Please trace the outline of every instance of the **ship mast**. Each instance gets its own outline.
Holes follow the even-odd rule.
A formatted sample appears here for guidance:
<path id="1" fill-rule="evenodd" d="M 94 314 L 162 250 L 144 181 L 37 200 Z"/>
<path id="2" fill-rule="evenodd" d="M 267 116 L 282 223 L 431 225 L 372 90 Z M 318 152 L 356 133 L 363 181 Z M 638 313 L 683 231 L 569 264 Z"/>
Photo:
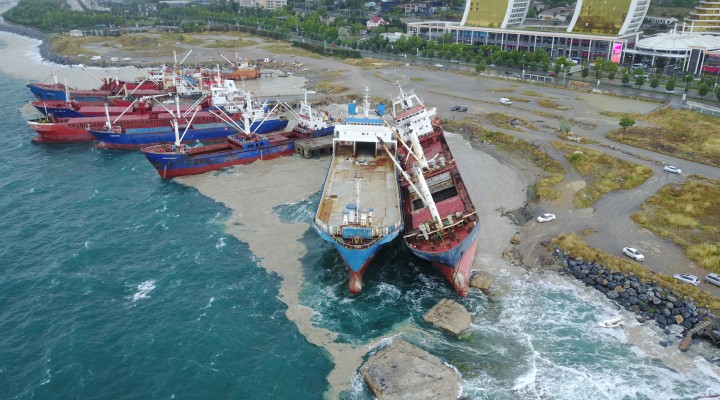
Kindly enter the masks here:
<path id="1" fill-rule="evenodd" d="M 380 137 L 377 137 L 378 140 L 388 154 L 398 170 L 403 176 L 405 178 L 409 185 L 422 201 L 426 208 L 430 211 L 432 218 L 438 227 L 442 227 L 443 223 L 438 210 L 423 174 L 422 173 L 422 167 L 417 163 L 413 163 L 413 171 L 420 189 L 414 184 L 411 178 L 400 165 Z"/>

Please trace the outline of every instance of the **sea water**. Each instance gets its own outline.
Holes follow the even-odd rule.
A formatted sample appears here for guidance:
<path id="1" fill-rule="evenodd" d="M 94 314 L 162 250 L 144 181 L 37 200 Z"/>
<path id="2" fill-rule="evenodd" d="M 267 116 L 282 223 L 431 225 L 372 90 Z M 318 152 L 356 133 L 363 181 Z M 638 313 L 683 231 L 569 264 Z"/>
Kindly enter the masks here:
<path id="1" fill-rule="evenodd" d="M 140 153 L 96 150 L 91 144 L 59 145 L 34 145 L 22 112 L 31 96 L 23 82 L 0 73 L 3 142 L 0 157 L 0 398 L 140 398 L 321 399 L 329 390 L 327 378 L 334 366 L 329 351 L 311 343 L 286 316 L 287 306 L 279 298 L 280 276 L 267 272 L 248 246 L 227 232 L 231 211 L 193 188 L 174 181 L 162 181 Z M 638 324 L 598 293 L 562 276 L 525 271 L 490 259 L 480 261 L 494 265 L 498 278 L 489 296 L 473 290 L 467 298 L 459 298 L 428 264 L 416 259 L 397 240 L 384 248 L 365 276 L 363 294 L 354 297 L 347 292 L 347 275 L 338 252 L 320 239 L 310 226 L 318 201 L 317 194 L 302 201 L 275 205 L 273 211 L 283 223 L 306 225 L 301 241 L 307 251 L 299 254 L 302 273 L 299 302 L 312 311 L 312 325 L 336 333 L 337 344 L 370 345 L 369 353 L 391 340 L 404 339 L 443 359 L 463 376 L 463 396 L 470 399 L 686 399 L 720 392 L 718 369 L 705 359 L 718 352 L 703 343 L 694 344 L 689 354 L 678 353 L 676 338 L 665 336 L 650 324 Z M 474 316 L 472 327 L 457 339 L 424 323 L 422 316 L 442 297 L 460 301 Z M 340 399 L 372 399 L 356 370 L 350 387 L 341 389 Z M 629 324 L 621 329 L 600 329 L 596 323 L 620 313 Z M 269 179 L 258 174 L 244 179 Z"/>

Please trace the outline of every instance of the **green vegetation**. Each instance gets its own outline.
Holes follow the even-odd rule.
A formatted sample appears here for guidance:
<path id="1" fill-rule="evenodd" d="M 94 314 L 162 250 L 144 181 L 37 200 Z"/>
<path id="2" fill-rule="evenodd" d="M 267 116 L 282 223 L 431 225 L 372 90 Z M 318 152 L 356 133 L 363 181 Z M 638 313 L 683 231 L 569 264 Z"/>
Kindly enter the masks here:
<path id="1" fill-rule="evenodd" d="M 620 119 L 619 124 L 623 129 L 623 133 L 625 133 L 627 129 L 631 127 L 635 124 L 635 120 L 627 116 L 624 116 Z"/>
<path id="2" fill-rule="evenodd" d="M 622 189 L 629 190 L 637 187 L 648 179 L 653 173 L 650 168 L 615 158 L 611 157 L 604 153 L 583 147 L 563 142 L 554 141 L 550 143 L 555 147 L 566 152 L 566 158 L 587 181 L 586 187 L 577 192 L 573 201 L 578 208 L 590 207 L 603 195 L 612 191 Z"/>
<path id="3" fill-rule="evenodd" d="M 685 182 L 669 184 L 665 186 L 643 204 L 641 212 L 635 213 L 631 217 L 635 222 L 658 235 L 669 239 L 684 249 L 687 256 L 704 268 L 713 272 L 720 273 L 720 182 L 695 175 L 690 175 Z"/>
<path id="4" fill-rule="evenodd" d="M 553 239 L 550 243 L 564 250 L 566 253 L 571 254 L 575 257 L 581 257 L 587 261 L 597 262 L 604 265 L 612 271 L 622 273 L 625 275 L 634 275 L 646 282 L 655 282 L 659 285 L 671 290 L 679 295 L 691 298 L 698 306 L 706 307 L 716 314 L 720 311 L 720 300 L 694 286 L 678 282 L 670 276 L 660 273 L 655 273 L 636 263 L 609 254 L 589 246 L 585 242 L 574 235 L 564 235 Z"/>
<path id="5" fill-rule="evenodd" d="M 212 43 L 207 44 L 204 46 L 211 48 L 238 48 L 252 46 L 258 43 L 252 40 L 238 39 L 233 40 L 216 40 Z"/>
<path id="6" fill-rule="evenodd" d="M 632 118 L 649 122 L 655 125 L 651 127 L 631 127 L 625 132 L 619 129 L 607 135 L 609 139 L 634 146 L 673 156 L 720 167 L 720 126 L 717 122 L 717 117 L 704 115 L 686 110 L 676 110 L 668 108 L 646 115 L 632 115 Z"/>

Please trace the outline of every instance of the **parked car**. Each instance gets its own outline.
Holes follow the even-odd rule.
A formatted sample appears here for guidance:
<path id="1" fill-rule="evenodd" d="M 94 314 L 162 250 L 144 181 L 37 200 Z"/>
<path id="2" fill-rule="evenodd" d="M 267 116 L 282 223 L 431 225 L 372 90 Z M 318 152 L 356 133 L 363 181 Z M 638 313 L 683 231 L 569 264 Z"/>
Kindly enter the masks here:
<path id="1" fill-rule="evenodd" d="M 699 285 L 699 278 L 696 276 L 688 274 L 676 274 L 672 277 L 681 282 L 692 284 L 692 285 L 697 286 Z"/>
<path id="2" fill-rule="evenodd" d="M 624 247 L 622 251 L 623 253 L 624 254 L 631 258 L 635 259 L 637 261 L 643 261 L 644 259 L 644 255 L 636 249 L 631 247 Z"/>
<path id="3" fill-rule="evenodd" d="M 512 103 L 512 101 L 508 98 L 500 98 L 500 103 L 507 105 L 511 105 Z"/>
<path id="4" fill-rule="evenodd" d="M 709 273 L 705 278 L 705 282 L 708 283 L 718 286 L 720 286 L 720 275 L 715 273 Z"/>
<path id="5" fill-rule="evenodd" d="M 549 213 L 545 213 L 537 217 L 537 221 L 541 223 L 544 222 L 552 221 L 556 219 L 556 216 L 553 214 Z"/>
<path id="6" fill-rule="evenodd" d="M 454 106 L 449 110 L 454 111 L 458 111 L 460 107 L 461 106 Z"/>
<path id="7" fill-rule="evenodd" d="M 671 165 L 665 165 L 664 167 L 664 171 L 677 174 L 681 174 L 682 173 L 681 169 Z"/>

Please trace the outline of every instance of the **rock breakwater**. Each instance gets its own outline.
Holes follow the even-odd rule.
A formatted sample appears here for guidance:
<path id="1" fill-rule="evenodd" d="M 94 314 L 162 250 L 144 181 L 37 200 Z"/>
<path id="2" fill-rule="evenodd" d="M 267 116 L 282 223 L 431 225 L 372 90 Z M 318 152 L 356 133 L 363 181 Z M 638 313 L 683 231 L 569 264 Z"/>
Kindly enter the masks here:
<path id="1" fill-rule="evenodd" d="M 560 249 L 556 249 L 554 253 L 555 258 L 562 264 L 564 271 L 599 291 L 620 306 L 638 315 L 638 321 L 642 322 L 650 320 L 654 320 L 660 328 L 677 333 L 686 332 L 702 321 L 716 318 L 707 309 L 699 307 L 688 299 L 684 299 L 669 289 L 659 286 L 653 282 L 645 282 L 633 275 L 627 276 L 619 272 L 613 272 L 604 265 L 568 255 Z"/>

